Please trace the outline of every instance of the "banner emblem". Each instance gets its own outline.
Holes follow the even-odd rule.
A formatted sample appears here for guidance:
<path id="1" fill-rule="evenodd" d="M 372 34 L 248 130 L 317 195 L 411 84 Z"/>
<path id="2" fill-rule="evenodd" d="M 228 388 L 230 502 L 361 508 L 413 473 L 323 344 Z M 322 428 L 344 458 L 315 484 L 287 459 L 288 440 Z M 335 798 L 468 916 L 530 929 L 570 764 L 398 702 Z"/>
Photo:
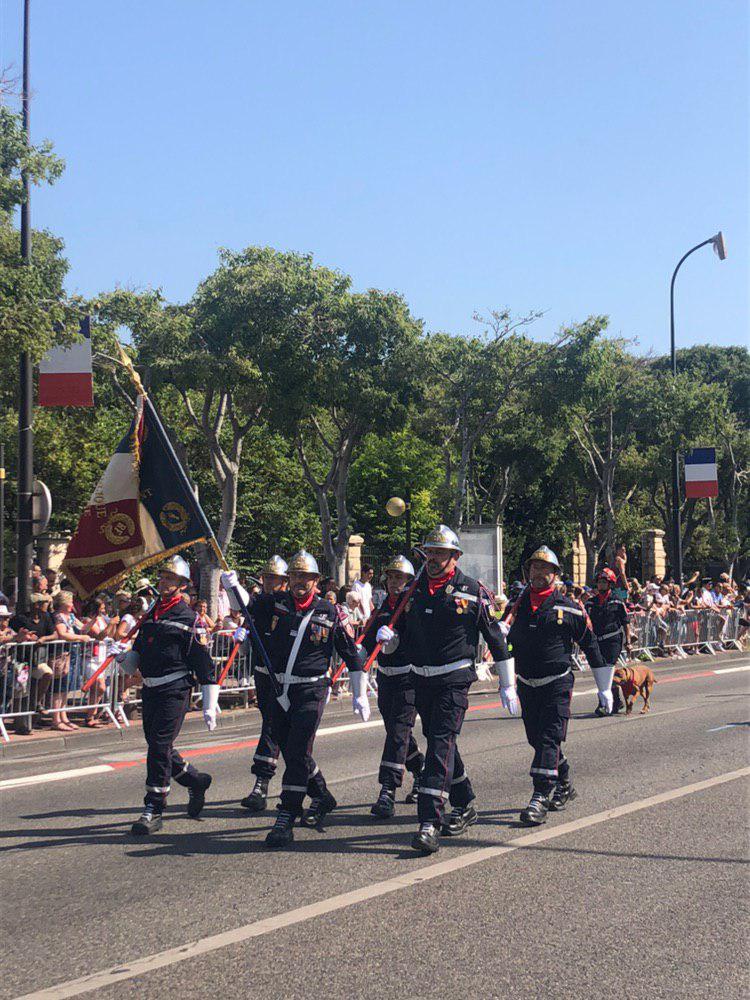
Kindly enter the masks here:
<path id="1" fill-rule="evenodd" d="M 136 530 L 136 526 L 134 520 L 126 514 L 119 512 L 111 515 L 100 529 L 100 531 L 112 545 L 119 547 L 127 544 L 134 535 Z"/>
<path id="2" fill-rule="evenodd" d="M 175 533 L 181 534 L 185 532 L 189 523 L 190 517 L 187 511 L 183 505 L 175 501 L 170 501 L 164 505 L 160 513 L 159 518 L 162 526 Z"/>

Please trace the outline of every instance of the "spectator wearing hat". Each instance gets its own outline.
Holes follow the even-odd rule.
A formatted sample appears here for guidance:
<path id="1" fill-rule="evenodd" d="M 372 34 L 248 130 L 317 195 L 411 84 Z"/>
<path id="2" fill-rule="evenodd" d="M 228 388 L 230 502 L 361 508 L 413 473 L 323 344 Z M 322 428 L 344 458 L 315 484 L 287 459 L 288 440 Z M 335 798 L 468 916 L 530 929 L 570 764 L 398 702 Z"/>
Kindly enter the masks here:
<path id="1" fill-rule="evenodd" d="M 36 593 L 31 595 L 31 608 L 29 613 L 16 612 L 10 620 L 9 625 L 16 633 L 16 642 L 21 644 L 16 651 L 16 661 L 30 663 L 32 680 L 34 684 L 33 702 L 38 712 L 44 709 L 46 696 L 52 681 L 53 671 L 47 662 L 48 652 L 43 644 L 51 642 L 56 638 L 54 621 L 50 611 L 52 599 L 49 594 Z"/>

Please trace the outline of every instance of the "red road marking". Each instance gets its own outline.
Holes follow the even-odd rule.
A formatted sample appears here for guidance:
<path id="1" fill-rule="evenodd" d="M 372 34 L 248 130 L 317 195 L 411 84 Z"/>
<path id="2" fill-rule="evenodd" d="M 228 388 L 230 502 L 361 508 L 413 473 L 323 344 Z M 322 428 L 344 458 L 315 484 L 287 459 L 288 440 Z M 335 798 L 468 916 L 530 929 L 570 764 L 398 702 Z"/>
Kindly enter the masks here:
<path id="1" fill-rule="evenodd" d="M 258 746 L 259 739 L 254 739 L 214 745 L 182 751 L 182 756 L 186 758 L 205 756 L 241 749 L 249 749 Z M 712 677 L 717 676 L 713 670 L 704 671 L 662 678 L 657 675 L 656 680 L 661 684 L 705 677 Z M 109 765 L 113 770 L 124 769 L 140 765 L 145 762 L 145 754 L 133 760 L 113 763 Z M 473 705 L 468 708 L 467 712 L 502 708 L 502 702 L 497 701 Z"/>

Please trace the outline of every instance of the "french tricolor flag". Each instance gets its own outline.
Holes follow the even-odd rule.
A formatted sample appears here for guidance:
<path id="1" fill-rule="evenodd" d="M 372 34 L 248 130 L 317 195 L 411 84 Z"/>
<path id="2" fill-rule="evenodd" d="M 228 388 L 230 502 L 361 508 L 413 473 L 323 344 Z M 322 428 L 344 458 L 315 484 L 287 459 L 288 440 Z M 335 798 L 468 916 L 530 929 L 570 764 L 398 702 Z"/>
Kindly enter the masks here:
<path id="1" fill-rule="evenodd" d="M 84 340 L 66 348 L 53 348 L 44 356 L 39 367 L 39 405 L 45 407 L 88 407 L 93 406 L 93 390 L 92 357 L 90 333 L 90 316 L 84 316 L 80 322 L 80 331 Z"/>
<path id="2" fill-rule="evenodd" d="M 685 492 L 686 498 L 709 498 L 718 496 L 718 482 L 716 456 L 716 448 L 696 448 L 686 454 L 684 459 L 685 471 Z"/>

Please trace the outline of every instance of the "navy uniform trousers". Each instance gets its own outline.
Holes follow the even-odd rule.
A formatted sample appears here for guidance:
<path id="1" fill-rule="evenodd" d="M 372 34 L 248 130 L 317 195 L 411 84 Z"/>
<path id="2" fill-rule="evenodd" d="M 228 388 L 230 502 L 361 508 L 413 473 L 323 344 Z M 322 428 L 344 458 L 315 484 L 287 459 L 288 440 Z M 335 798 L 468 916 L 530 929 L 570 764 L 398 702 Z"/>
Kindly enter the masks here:
<path id="1" fill-rule="evenodd" d="M 199 772 L 182 757 L 172 744 L 180 731 L 190 701 L 191 687 L 188 679 L 184 678 L 170 684 L 152 687 L 142 686 L 142 718 L 144 735 L 148 744 L 145 804 L 153 807 L 155 811 L 161 812 L 165 805 L 172 777 L 179 784 L 186 787 L 192 787 Z"/>
<path id="2" fill-rule="evenodd" d="M 474 799 L 475 795 L 456 744 L 468 705 L 468 690 L 476 676 L 473 671 L 462 669 L 432 677 L 414 676 L 417 709 L 427 741 L 427 750 L 419 787 L 418 816 L 420 823 L 429 822 L 439 825 L 442 821 L 447 800 L 454 807 L 465 807 Z"/>
<path id="3" fill-rule="evenodd" d="M 388 677 L 378 668 L 377 679 L 377 704 L 387 732 L 377 780 L 382 786 L 394 790 L 402 786 L 403 772 L 407 770 L 417 779 L 425 762 L 412 733 L 417 713 L 414 678 L 410 671 Z"/>
<path id="4" fill-rule="evenodd" d="M 254 754 L 251 771 L 256 777 L 268 780 L 272 779 L 275 773 L 280 752 L 278 743 L 274 740 L 272 732 L 271 718 L 275 696 L 268 676 L 257 670 L 254 675 L 258 708 L 261 714 L 262 724 L 258 745 Z"/>
<path id="5" fill-rule="evenodd" d="M 535 751 L 530 771 L 535 791 L 549 794 L 559 781 L 567 781 L 569 776 L 569 764 L 562 751 L 561 745 L 566 739 L 574 681 L 571 672 L 545 685 L 531 686 L 524 683 L 522 678 L 518 678 L 517 688 L 522 710 L 522 716 L 528 742 Z"/>
<path id="6" fill-rule="evenodd" d="M 326 702 L 330 682 L 326 681 L 292 684 L 289 688 L 290 708 L 285 712 L 274 696 L 270 714 L 271 737 L 279 747 L 285 763 L 285 771 L 282 779 L 281 808 L 297 816 L 302 814 L 302 807 L 305 794 L 317 799 L 326 793 L 327 787 L 325 780 L 312 756 L 313 744 Z"/>

